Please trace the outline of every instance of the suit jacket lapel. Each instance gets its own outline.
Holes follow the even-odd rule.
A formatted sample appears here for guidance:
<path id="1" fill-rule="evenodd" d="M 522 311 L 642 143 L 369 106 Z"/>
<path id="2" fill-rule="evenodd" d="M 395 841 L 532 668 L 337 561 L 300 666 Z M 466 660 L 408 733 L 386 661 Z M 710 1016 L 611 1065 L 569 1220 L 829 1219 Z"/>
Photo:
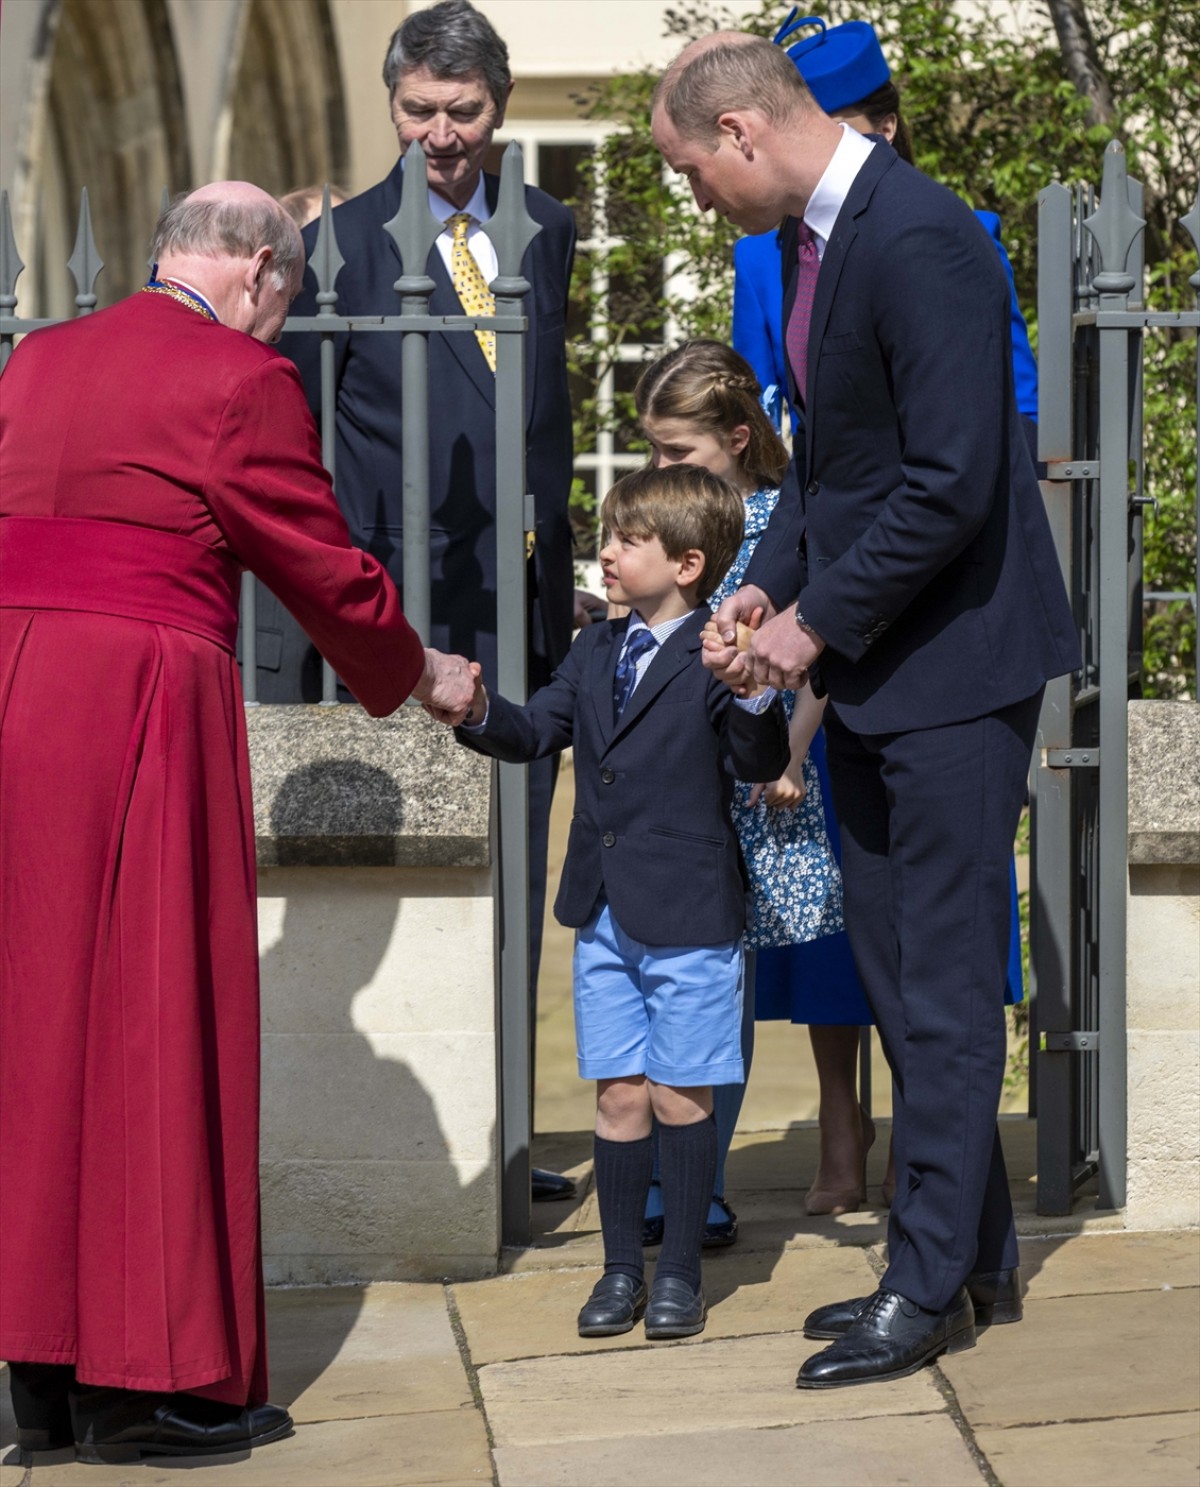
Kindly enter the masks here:
<path id="1" fill-rule="evenodd" d="M 674 631 L 658 649 L 637 686 L 621 718 L 612 731 L 613 742 L 619 738 L 701 648 L 700 632 L 711 616 L 707 606 L 702 606 Z M 613 667 L 614 674 L 616 661 L 614 656 Z"/>
<path id="2" fill-rule="evenodd" d="M 820 368 L 821 348 L 837 288 L 850 246 L 858 235 L 858 219 L 867 208 L 876 185 L 883 173 L 896 163 L 896 153 L 884 142 L 875 146 L 856 175 L 835 222 L 821 262 L 808 330 L 808 385 L 805 401 L 804 442 L 805 469 L 812 470 L 813 431 L 816 426 L 817 400 L 817 375 Z M 795 281 L 793 277 L 791 297 L 795 298 Z"/>

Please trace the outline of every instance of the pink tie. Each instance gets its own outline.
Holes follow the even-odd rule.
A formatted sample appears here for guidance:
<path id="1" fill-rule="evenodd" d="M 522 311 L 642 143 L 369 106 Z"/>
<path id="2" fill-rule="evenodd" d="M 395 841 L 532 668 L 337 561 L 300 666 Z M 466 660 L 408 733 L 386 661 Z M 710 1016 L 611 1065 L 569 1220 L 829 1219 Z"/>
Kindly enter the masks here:
<path id="1" fill-rule="evenodd" d="M 799 393 L 801 403 L 805 403 L 807 388 L 808 341 L 814 295 L 820 264 L 814 232 L 801 218 L 797 230 L 798 272 L 795 298 L 786 332 L 786 346 L 789 360 Z"/>

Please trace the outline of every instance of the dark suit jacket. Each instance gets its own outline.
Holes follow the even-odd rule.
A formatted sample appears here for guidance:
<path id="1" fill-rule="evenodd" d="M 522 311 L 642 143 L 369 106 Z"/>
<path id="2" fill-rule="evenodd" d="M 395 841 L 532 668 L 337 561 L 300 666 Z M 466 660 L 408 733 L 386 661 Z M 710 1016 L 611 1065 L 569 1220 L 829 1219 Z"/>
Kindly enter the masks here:
<path id="1" fill-rule="evenodd" d="M 786 722 L 779 699 L 759 716 L 733 705 L 732 693 L 702 666 L 700 633 L 710 614 L 704 606 L 667 638 L 644 673 L 618 725 L 613 722 L 614 675 L 628 620 L 601 622 L 581 631 L 555 677 L 522 708 L 492 693 L 485 730 L 478 734 L 457 730 L 461 743 L 502 760 L 519 763 L 574 747 L 575 809 L 555 912 L 560 924 L 577 928 L 589 920 L 603 891 L 621 928 L 636 939 L 651 945 L 712 945 L 736 939 L 744 929 L 746 882 L 730 808 L 734 780 L 767 781 L 780 777 L 789 759 Z"/>
<path id="2" fill-rule="evenodd" d="M 827 244 L 812 309 L 805 411 L 795 430 L 795 494 L 783 495 L 745 576 L 781 605 L 797 600 L 804 618 L 829 646 L 820 659 L 820 676 L 844 723 L 859 733 L 891 732 L 955 722 L 987 714 L 1035 693 L 1047 680 L 1080 665 L 1077 635 L 1015 400 L 1010 349 L 1010 286 L 993 245 L 960 199 L 877 145 L 856 177 Z M 784 321 L 790 314 L 796 291 L 796 223 L 790 219 L 783 232 Z"/>
<path id="3" fill-rule="evenodd" d="M 482 661 L 486 677 L 494 679 L 496 650 L 495 462 L 495 381 L 473 334 L 449 333 L 429 336 L 430 490 L 432 646 Z M 530 661 L 533 680 L 544 681 L 570 645 L 574 588 L 568 503 L 572 477 L 572 422 L 566 370 L 565 313 L 576 238 L 570 211 L 539 189 L 526 188 L 526 207 L 542 228 L 526 252 L 521 271 L 529 281 L 526 380 L 527 489 L 536 497 L 536 546 L 530 569 Z M 363 331 L 335 338 L 337 400 L 335 489 L 354 541 L 382 560 L 398 587 L 403 582 L 402 425 L 399 335 Z M 399 208 L 404 176 L 399 161 L 387 179 L 333 211 L 339 246 L 346 260 L 337 282 L 339 314 L 397 315 L 400 301 L 393 287 L 402 270 L 398 250 L 383 226 Z M 297 362 L 314 415 L 320 416 L 320 337 L 300 332 L 282 337 L 280 349 Z M 436 245 L 429 254 L 428 271 L 436 286 L 429 303 L 432 315 L 459 315 L 463 311 Z M 269 607 L 260 615 L 260 700 L 300 700 L 297 695 L 274 697 L 272 617 Z M 278 622 L 286 627 L 281 687 L 294 691 L 294 636 L 285 615 Z M 310 271 L 292 313 L 316 314 L 315 281 Z M 497 202 L 498 177 L 484 175 L 489 206 Z M 303 233 L 310 254 L 318 227 L 314 222 Z"/>

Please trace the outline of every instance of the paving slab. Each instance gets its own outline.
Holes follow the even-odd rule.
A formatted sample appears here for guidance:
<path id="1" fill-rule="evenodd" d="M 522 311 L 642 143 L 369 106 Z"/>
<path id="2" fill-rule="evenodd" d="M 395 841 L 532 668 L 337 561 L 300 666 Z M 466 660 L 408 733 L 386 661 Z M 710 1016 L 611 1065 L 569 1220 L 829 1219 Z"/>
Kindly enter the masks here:
<path id="1" fill-rule="evenodd" d="M 1200 1233 L 1133 1233 L 1088 1233 L 1070 1238 L 1028 1238 L 1021 1243 L 1021 1264 L 1031 1300 L 1076 1295 L 1200 1287 Z"/>
<path id="2" fill-rule="evenodd" d="M 787 1334 L 715 1341 L 700 1345 L 658 1344 L 654 1347 L 491 1364 L 479 1370 L 478 1378 L 496 1446 L 523 1446 L 580 1441 L 613 1436 L 615 1424 L 628 1436 L 682 1435 L 711 1428 L 714 1419 L 730 1430 L 936 1412 L 944 1406 L 935 1381 L 928 1372 L 870 1388 L 802 1392 L 793 1386 L 798 1365 L 823 1345 Z"/>
<path id="3" fill-rule="evenodd" d="M 1085 1482 L 1091 1487 L 1185 1487 L 1200 1478 L 1200 1417 L 1195 1413 L 1171 1413 L 1101 1421 L 1074 1422 L 1021 1429 L 987 1429 L 976 1432 L 976 1442 L 1003 1487 L 1076 1487 Z"/>
<path id="4" fill-rule="evenodd" d="M 714 1338 L 800 1331 L 806 1314 L 817 1304 L 873 1290 L 876 1278 L 862 1251 L 855 1248 L 808 1249 L 772 1256 L 734 1249 L 705 1256 L 704 1284 L 711 1311 L 705 1333 L 687 1342 L 695 1345 Z M 599 1271 L 558 1270 L 455 1285 L 451 1293 L 466 1335 L 471 1361 L 477 1366 L 517 1358 L 658 1346 L 647 1341 L 640 1326 L 619 1338 L 580 1339 L 576 1331 L 576 1316 Z"/>
<path id="5" fill-rule="evenodd" d="M 645 1487 L 649 1483 L 686 1483 L 688 1487 L 841 1487 L 852 1481 L 856 1487 L 895 1487 L 906 1482 L 928 1487 L 971 1487 L 986 1481 L 950 1417 L 942 1413 L 857 1420 L 850 1435 L 843 1422 L 826 1422 L 776 1429 L 701 1431 L 687 1437 L 611 1438 L 590 1441 L 568 1455 L 555 1445 L 498 1448 L 495 1454 L 500 1487 Z"/>
<path id="6" fill-rule="evenodd" d="M 271 1365 L 271 1398 L 289 1408 L 296 1423 L 458 1409 L 471 1401 L 470 1388 L 449 1319 L 445 1290 L 437 1284 L 382 1283 L 363 1288 L 308 1288 L 268 1292 L 268 1328 Z"/>
<path id="7" fill-rule="evenodd" d="M 1200 1396 L 1200 1290 L 1187 1289 L 1053 1298 L 1028 1306 L 1022 1324 L 988 1328 L 976 1348 L 943 1360 L 941 1366 L 972 1429 L 1195 1410 Z"/>
<path id="8" fill-rule="evenodd" d="M 30 1487 L 178 1487 L 182 1473 L 196 1471 L 217 1487 L 398 1487 L 424 1487 L 429 1484 L 463 1487 L 470 1482 L 491 1483 L 493 1475 L 485 1427 L 477 1410 L 471 1406 L 455 1412 L 441 1411 L 299 1425 L 294 1437 L 258 1451 L 203 1458 L 149 1458 L 130 1466 L 100 1466 L 77 1464 L 68 1453 L 41 1454 L 27 1481 Z"/>

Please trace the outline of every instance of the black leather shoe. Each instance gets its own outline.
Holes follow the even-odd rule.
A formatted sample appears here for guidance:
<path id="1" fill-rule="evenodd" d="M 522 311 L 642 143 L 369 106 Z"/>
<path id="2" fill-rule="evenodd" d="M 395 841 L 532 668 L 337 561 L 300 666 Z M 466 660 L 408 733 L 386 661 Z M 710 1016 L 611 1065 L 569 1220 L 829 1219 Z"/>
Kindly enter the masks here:
<path id="1" fill-rule="evenodd" d="M 1019 1268 L 1014 1268 L 993 1272 L 974 1272 L 967 1278 L 966 1285 L 974 1305 L 976 1327 L 1019 1322 L 1023 1317 L 1022 1288 Z M 805 1320 L 803 1330 L 806 1337 L 813 1339 L 831 1339 L 842 1336 L 872 1298 L 858 1297 L 817 1308 Z"/>
<path id="2" fill-rule="evenodd" d="M 738 1220 L 736 1214 L 723 1196 L 714 1195 L 712 1201 L 720 1207 L 725 1215 L 725 1219 L 715 1222 L 707 1222 L 702 1239 L 702 1248 L 711 1249 L 729 1247 L 736 1242 L 738 1235 Z"/>
<path id="3" fill-rule="evenodd" d="M 74 1367 L 70 1365 L 14 1362 L 9 1364 L 9 1381 L 19 1449 L 24 1452 L 52 1451 L 70 1447 L 74 1442 L 67 1390 L 74 1380 Z"/>
<path id="4" fill-rule="evenodd" d="M 574 1198 L 576 1194 L 576 1184 L 571 1178 L 544 1170 L 534 1168 L 531 1172 L 531 1196 L 533 1202 L 559 1201 Z"/>
<path id="5" fill-rule="evenodd" d="M 241 1407 L 223 1404 L 185 1393 L 167 1394 L 75 1386 L 71 1392 L 71 1408 L 78 1461 L 93 1464 L 126 1464 L 144 1455 L 194 1456 L 241 1452 L 288 1437 L 293 1433 L 293 1422 L 286 1410 L 269 1404 Z"/>
<path id="6" fill-rule="evenodd" d="M 939 1312 L 928 1312 L 895 1291 L 879 1289 L 845 1334 L 802 1364 L 797 1379 L 797 1388 L 819 1389 L 888 1380 L 906 1376 L 945 1353 L 953 1353 L 974 1347 L 976 1340 L 973 1305 L 964 1285 L 947 1308 Z"/>
<path id="7" fill-rule="evenodd" d="M 645 1283 L 623 1273 L 602 1275 L 578 1316 L 578 1332 L 581 1337 L 599 1337 L 619 1335 L 630 1331 L 646 1310 L 647 1292 Z"/>
<path id="8" fill-rule="evenodd" d="M 645 1315 L 645 1332 L 648 1339 L 661 1340 L 696 1335 L 704 1330 L 707 1314 L 707 1308 L 702 1290 L 696 1291 L 682 1278 L 670 1276 L 661 1279 L 656 1277 Z"/>

